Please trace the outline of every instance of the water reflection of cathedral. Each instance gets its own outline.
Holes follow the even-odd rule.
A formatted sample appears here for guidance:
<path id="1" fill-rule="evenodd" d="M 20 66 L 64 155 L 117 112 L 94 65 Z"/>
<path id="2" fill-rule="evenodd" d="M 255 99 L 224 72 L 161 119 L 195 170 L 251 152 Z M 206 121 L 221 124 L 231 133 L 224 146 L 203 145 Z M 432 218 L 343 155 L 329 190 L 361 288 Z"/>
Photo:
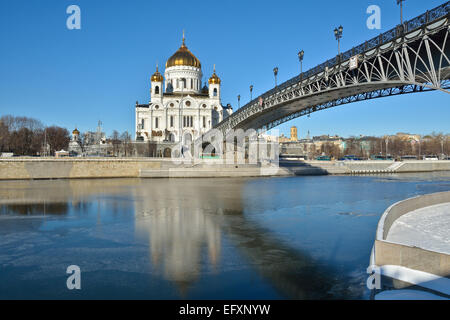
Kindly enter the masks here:
<path id="1" fill-rule="evenodd" d="M 221 250 L 221 234 L 220 225 L 222 216 L 215 211 L 208 212 L 207 204 L 202 197 L 191 198 L 187 204 L 184 199 L 186 195 L 181 194 L 182 188 L 177 188 L 170 190 L 170 186 L 166 185 L 166 187 L 149 190 L 140 190 L 140 198 L 136 204 L 136 219 L 135 225 L 137 238 L 149 241 L 150 255 L 153 268 L 163 273 L 166 279 L 174 282 L 182 293 L 197 280 L 202 269 L 216 269 L 219 262 Z M 167 194 L 173 193 L 169 198 Z"/>
<path id="2" fill-rule="evenodd" d="M 75 220 L 96 217 L 89 230 L 100 231 L 92 238 L 91 231 L 88 239 L 105 239 L 99 227 L 102 223 L 118 247 L 133 242 L 133 247 L 125 250 L 132 252 L 148 246 L 149 253 L 135 267 L 140 273 L 156 275 L 161 272 L 163 278 L 174 283 L 181 293 L 182 297 L 186 297 L 187 289 L 199 281 L 201 274 L 226 273 L 230 265 L 234 268 L 237 263 L 250 272 L 258 275 L 272 286 L 284 297 L 292 299 L 319 299 L 336 297 L 337 291 L 345 297 L 347 282 L 337 282 L 334 269 L 325 262 L 316 261 L 308 253 L 293 246 L 276 230 L 264 226 L 255 215 L 266 210 L 272 204 L 266 194 L 275 192 L 269 185 L 245 179 L 157 179 L 102 179 L 80 180 L 69 180 L 37 181 L 10 181 L 0 184 L 0 203 L 9 204 L 0 208 L 0 213 L 51 215 L 63 217 L 70 214 Z M 130 234 L 124 231 L 121 239 L 115 239 L 117 231 L 130 224 L 134 224 L 135 239 L 129 239 Z M 24 219 L 23 228 L 35 231 L 43 220 Z M 111 242 L 100 241 L 97 248 L 109 255 Z M 129 262 L 118 258 L 118 263 L 113 268 L 129 271 Z M 3 221 L 2 228 L 9 229 L 8 224 Z M 103 269 L 104 263 L 99 255 L 98 260 Z M 101 220 L 102 214 L 105 219 L 113 224 L 105 223 Z M 228 245 L 222 248 L 225 239 Z M 231 259 L 220 259 L 225 255 Z M 130 215 L 133 207 L 135 215 Z M 152 265 L 148 269 L 148 259 Z M 136 245 L 135 240 L 143 246 Z M 243 256 L 237 258 L 236 253 Z"/>

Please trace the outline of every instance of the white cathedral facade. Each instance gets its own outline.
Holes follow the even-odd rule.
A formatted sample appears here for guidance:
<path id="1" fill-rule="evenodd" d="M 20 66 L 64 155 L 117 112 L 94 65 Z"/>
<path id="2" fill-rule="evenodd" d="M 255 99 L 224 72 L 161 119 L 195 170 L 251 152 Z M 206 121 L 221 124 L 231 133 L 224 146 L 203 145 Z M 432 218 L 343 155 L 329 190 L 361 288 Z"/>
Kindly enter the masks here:
<path id="1" fill-rule="evenodd" d="M 214 71 L 208 81 L 209 87 L 205 83 L 202 88 L 202 75 L 201 63 L 189 50 L 185 44 L 184 35 L 181 47 L 167 60 L 164 74 L 164 78 L 157 68 L 151 79 L 151 95 L 149 104 L 140 104 L 136 101 L 136 111 L 135 115 L 136 127 L 136 141 L 153 142 L 161 146 L 159 155 L 167 156 L 170 149 L 163 146 L 169 146 L 181 142 L 184 146 L 189 144 L 234 112 L 230 105 L 224 107 L 221 103 L 221 81 Z"/>

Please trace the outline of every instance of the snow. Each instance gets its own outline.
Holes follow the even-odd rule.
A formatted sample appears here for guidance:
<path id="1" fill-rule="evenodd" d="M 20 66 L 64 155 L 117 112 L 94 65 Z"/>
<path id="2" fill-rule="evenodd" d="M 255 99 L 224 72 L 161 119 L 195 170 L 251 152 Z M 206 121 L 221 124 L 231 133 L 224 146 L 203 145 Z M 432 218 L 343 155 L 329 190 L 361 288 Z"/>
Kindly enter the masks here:
<path id="1" fill-rule="evenodd" d="M 450 202 L 435 205 L 422 208 L 412 211 L 402 216 L 394 222 L 387 236 L 387 241 L 417 247 L 428 250 L 448 254 L 450 254 Z"/>
<path id="2" fill-rule="evenodd" d="M 433 294 L 428 292 L 415 290 L 390 290 L 388 291 L 384 291 L 376 295 L 375 296 L 375 300 L 449 300 L 449 299 L 439 296 Z"/>
<path id="3" fill-rule="evenodd" d="M 393 265 L 386 265 L 380 267 L 380 274 L 396 279 L 403 281 L 442 293 L 450 296 L 450 279 L 432 274 L 416 270 L 410 269 L 405 267 Z"/>

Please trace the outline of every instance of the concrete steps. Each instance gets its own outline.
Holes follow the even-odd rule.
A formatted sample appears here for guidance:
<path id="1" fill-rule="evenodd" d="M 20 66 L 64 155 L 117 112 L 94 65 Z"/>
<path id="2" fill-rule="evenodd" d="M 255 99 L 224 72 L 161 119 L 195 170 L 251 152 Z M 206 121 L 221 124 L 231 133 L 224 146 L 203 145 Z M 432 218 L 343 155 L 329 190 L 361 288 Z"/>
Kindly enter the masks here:
<path id="1" fill-rule="evenodd" d="M 396 173 L 396 170 L 391 170 L 385 169 L 387 170 L 353 170 L 352 169 L 351 174 L 377 174 L 392 173 Z"/>

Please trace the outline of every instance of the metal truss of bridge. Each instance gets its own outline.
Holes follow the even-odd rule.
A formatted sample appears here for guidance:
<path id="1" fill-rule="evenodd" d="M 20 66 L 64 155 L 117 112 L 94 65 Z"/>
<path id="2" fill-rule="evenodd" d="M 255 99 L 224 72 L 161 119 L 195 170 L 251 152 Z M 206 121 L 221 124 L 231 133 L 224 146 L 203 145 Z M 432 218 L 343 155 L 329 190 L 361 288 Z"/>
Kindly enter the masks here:
<path id="1" fill-rule="evenodd" d="M 293 78 L 258 97 L 214 127 L 226 135 L 230 129 L 255 129 L 261 132 L 268 130 L 292 119 L 325 109 L 353 102 L 409 93 L 439 90 L 450 94 L 450 57 L 449 34 L 450 0 L 442 5 L 396 27 L 298 76 Z M 207 133 L 203 139 L 208 139 Z"/>

